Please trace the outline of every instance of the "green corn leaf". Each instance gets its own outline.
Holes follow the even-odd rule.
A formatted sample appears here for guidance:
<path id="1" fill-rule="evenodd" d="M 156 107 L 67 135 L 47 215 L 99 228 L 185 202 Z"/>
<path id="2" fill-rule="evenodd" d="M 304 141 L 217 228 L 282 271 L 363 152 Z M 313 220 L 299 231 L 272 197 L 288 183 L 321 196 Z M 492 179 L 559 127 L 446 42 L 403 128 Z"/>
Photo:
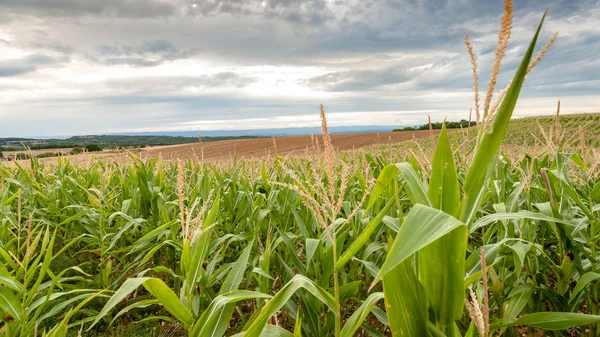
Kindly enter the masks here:
<path id="1" fill-rule="evenodd" d="M 261 337 L 294 337 L 294 335 L 290 332 L 280 327 L 272 325 L 266 325 L 262 331 L 258 336 Z M 243 332 L 232 336 L 233 337 L 244 337 L 248 336 L 247 332 Z"/>
<path id="2" fill-rule="evenodd" d="M 521 212 L 509 213 L 496 213 L 484 216 L 479 219 L 471 225 L 470 230 L 471 233 L 482 227 L 486 226 L 499 221 L 510 220 L 517 220 L 521 219 L 538 220 L 549 222 L 560 223 L 569 226 L 573 226 L 570 222 L 546 215 L 540 213 L 536 213 L 527 211 L 519 211 Z"/>
<path id="3" fill-rule="evenodd" d="M 256 337 L 261 336 L 261 333 L 265 327 L 269 318 L 279 310 L 294 294 L 298 290 L 302 288 L 306 290 L 326 305 L 337 315 L 339 315 L 336 308 L 335 299 L 327 292 L 318 286 L 311 280 L 301 275 L 296 275 L 266 304 L 260 312 L 253 320 L 249 322 L 249 325 L 244 336 L 249 337 Z"/>
<path id="4" fill-rule="evenodd" d="M 0 284 L 1 284 L 15 291 L 21 292 L 24 290 L 23 285 L 18 282 L 8 275 L 1 275 L 0 273 Z"/>
<path id="5" fill-rule="evenodd" d="M 530 326 L 548 330 L 564 330 L 576 326 L 599 322 L 600 322 L 600 316 L 576 313 L 560 312 L 537 312 L 539 313 L 527 314 L 522 316 L 515 321 L 510 323 L 501 325 L 500 327 L 521 326 Z"/>
<path id="6" fill-rule="evenodd" d="M 44 261 L 41 266 L 36 282 L 28 290 L 28 303 L 32 303 L 34 299 L 39 287 L 47 273 L 53 258 L 53 249 L 56 237 L 56 229 L 50 238 L 49 226 L 48 226 L 45 233 L 44 238 L 44 242 L 43 247 L 45 247 Z"/>
<path id="7" fill-rule="evenodd" d="M 200 279 L 204 270 L 203 266 L 208 253 L 210 240 L 212 236 L 212 230 L 203 230 L 197 239 L 194 243 L 189 243 L 189 253 L 191 257 L 186 275 L 186 287 L 187 285 L 186 293 L 188 294 L 192 293 L 193 289 L 196 285 L 196 284 Z M 188 244 L 189 240 L 184 240 L 184 245 Z"/>
<path id="8" fill-rule="evenodd" d="M 233 303 L 244 299 L 253 298 L 261 296 L 266 297 L 270 297 L 260 293 L 248 292 L 250 293 L 237 292 L 232 296 L 221 298 L 213 308 L 212 304 L 210 311 L 205 311 L 202 316 L 195 325 L 194 332 L 201 328 L 203 330 L 197 335 L 193 333 L 192 336 L 223 336 L 227 329 L 233 313 L 234 307 Z M 251 242 L 230 270 L 223 284 L 219 293 L 222 295 L 233 291 L 237 289 L 243 277 L 254 242 Z"/>
<path id="9" fill-rule="evenodd" d="M 306 259 L 305 263 L 307 270 L 317 249 L 320 245 L 320 240 L 311 238 L 306 238 L 305 243 L 306 255 Z"/>
<path id="10" fill-rule="evenodd" d="M 373 285 L 381 280 L 383 276 L 389 272 L 398 265 L 418 251 L 451 232 L 455 230 L 466 231 L 465 225 L 455 218 L 439 210 L 420 204 L 416 204 L 409 213 L 400 229 L 396 238 L 390 248 L 386 259 L 383 264 L 379 273 L 373 284 Z"/>
<path id="11" fill-rule="evenodd" d="M 219 294 L 230 292 L 237 289 L 239 285 L 243 278 L 244 273 L 251 253 L 254 242 L 250 242 L 246 248 L 230 270 L 220 290 Z"/>
<path id="12" fill-rule="evenodd" d="M 229 325 L 233 311 L 233 307 L 235 303 L 240 301 L 259 298 L 270 298 L 271 296 L 257 292 L 249 291 L 233 291 L 229 293 L 220 295 L 214 299 L 209 307 L 202 315 L 195 324 L 190 336 L 193 337 L 220 337 L 224 335 Z"/>
<path id="13" fill-rule="evenodd" d="M 370 295 L 352 315 L 346 322 L 344 326 L 341 331 L 341 337 L 350 337 L 354 336 L 354 333 L 358 330 L 373 308 L 377 303 L 384 298 L 384 294 L 380 292 Z"/>
<path id="14" fill-rule="evenodd" d="M 594 216 L 589 208 L 581 199 L 579 195 L 573 186 L 574 184 L 565 173 L 560 173 L 553 170 L 549 170 L 550 174 L 552 174 L 560 183 L 563 190 L 573 201 L 585 214 L 590 219 L 594 218 Z"/>
<path id="15" fill-rule="evenodd" d="M 15 319 L 19 321 L 23 320 L 22 312 L 23 312 L 21 303 L 10 289 L 4 287 L 0 287 L 0 309 L 8 313 Z"/>
<path id="16" fill-rule="evenodd" d="M 432 163 L 432 172 L 429 184 L 428 195 L 432 207 L 443 211 L 455 217 L 459 216 L 460 210 L 460 191 L 456 169 L 453 156 L 453 152 L 450 144 L 445 124 L 444 123 L 439 137 Z"/>
<path id="17" fill-rule="evenodd" d="M 172 290 L 163 283 L 162 280 L 154 278 L 131 278 L 126 280 L 123 284 L 113 295 L 99 313 L 88 330 L 94 326 L 114 308 L 119 303 L 140 286 L 144 286 L 154 297 L 158 299 L 165 309 L 171 313 L 183 323 L 189 326 L 194 323 L 192 315 L 179 300 L 179 299 Z"/>
<path id="18" fill-rule="evenodd" d="M 513 289 L 509 295 L 509 300 L 505 307 L 505 308 L 502 320 L 503 323 L 510 323 L 520 314 L 523 309 L 527 304 L 534 292 L 533 286 L 526 284 L 517 287 Z"/>
<path id="19" fill-rule="evenodd" d="M 591 272 L 587 272 L 579 278 L 579 279 L 571 294 L 569 301 L 569 302 L 573 302 L 576 299 L 580 292 L 584 290 L 586 286 L 595 281 L 600 279 L 600 273 Z"/>
<path id="20" fill-rule="evenodd" d="M 294 330 L 293 335 L 295 337 L 302 337 L 302 320 L 301 311 L 299 310 L 298 309 L 296 317 Z"/>
<path id="21" fill-rule="evenodd" d="M 220 207 L 220 192 L 218 192 L 213 200 L 212 206 L 211 207 L 209 211 L 204 220 L 202 229 L 205 229 L 214 224 L 216 220 L 219 213 Z"/>
<path id="22" fill-rule="evenodd" d="M 156 299 L 146 299 L 148 300 L 143 300 L 139 301 L 127 306 L 118 312 L 114 317 L 111 322 L 111 324 L 121 316 L 133 309 L 140 308 L 144 308 L 148 307 L 152 305 L 160 304 L 160 302 Z"/>
<path id="23" fill-rule="evenodd" d="M 71 318 L 74 314 L 79 313 L 82 308 L 97 296 L 101 295 L 105 291 L 100 291 L 100 292 L 93 294 L 82 301 L 74 308 L 72 308 L 58 324 L 49 332 L 48 336 L 57 337 L 66 337 L 68 328 L 69 327 L 68 323 Z"/>
<path id="24" fill-rule="evenodd" d="M 427 328 L 428 316 L 427 305 L 424 290 L 415 275 L 412 264 L 410 260 L 406 260 L 393 268 L 383 276 L 383 287 L 384 291 L 387 316 L 393 337 L 410 336 L 428 336 Z"/>
<path id="25" fill-rule="evenodd" d="M 462 202 L 462 210 L 459 218 L 468 225 L 472 222 L 479 207 L 481 200 L 481 196 L 489 169 L 497 154 L 501 144 L 505 136 L 525 78 L 545 16 L 545 13 L 534 36 L 512 81 L 512 83 L 503 100 L 492 123 L 483 133 L 478 143 L 474 158 L 468 170 L 464 187 L 464 196 Z"/>
<path id="26" fill-rule="evenodd" d="M 418 277 L 425 290 L 434 310 L 438 328 L 443 331 L 462 316 L 464 297 L 465 258 L 468 235 L 466 226 L 461 226 L 421 249 L 418 254 Z M 452 151 L 446 129 L 444 124 L 441 131 L 432 164 L 432 173 L 429 185 L 428 196 L 433 206 L 447 214 L 455 216 L 460 212 L 460 206 L 459 185 Z M 445 226 L 441 221 L 438 226 Z"/>
<path id="27" fill-rule="evenodd" d="M 391 198 L 386 205 L 369 223 L 357 239 L 353 241 L 351 245 L 338 260 L 336 268 L 339 270 L 358 253 L 358 252 L 365 244 L 369 243 L 371 235 L 379 225 L 393 204 L 395 200 Z"/>
<path id="28" fill-rule="evenodd" d="M 155 278 L 150 278 L 142 284 L 151 294 L 159 300 L 165 309 L 183 323 L 188 326 L 193 324 L 193 316 L 181 302 L 178 297 L 162 280 Z"/>
<path id="29" fill-rule="evenodd" d="M 409 196 L 414 204 L 419 203 L 424 205 L 431 206 L 431 203 L 427 195 L 427 188 L 425 184 L 418 176 L 415 170 L 410 164 L 406 163 L 400 163 L 395 165 L 398 168 L 406 182 L 406 188 L 409 193 Z"/>
<path id="30" fill-rule="evenodd" d="M 379 175 L 374 186 L 370 196 L 369 201 L 366 208 L 367 211 L 370 210 L 375 203 L 379 198 L 384 191 L 389 187 L 393 179 L 397 179 L 397 175 L 399 170 L 396 165 L 388 164 L 390 165 L 386 165 Z"/>

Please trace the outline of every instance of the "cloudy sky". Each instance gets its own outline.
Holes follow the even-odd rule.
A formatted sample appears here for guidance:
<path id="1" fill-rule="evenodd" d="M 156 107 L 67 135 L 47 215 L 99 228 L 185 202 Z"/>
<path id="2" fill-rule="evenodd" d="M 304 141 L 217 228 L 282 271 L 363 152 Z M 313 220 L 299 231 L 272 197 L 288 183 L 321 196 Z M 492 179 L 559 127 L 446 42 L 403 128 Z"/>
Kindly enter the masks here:
<path id="1" fill-rule="evenodd" d="M 462 37 L 468 33 L 478 53 L 482 82 L 487 82 L 503 5 L 499 0 L 0 0 L 0 136 L 39 136 L 141 131 L 244 129 L 318 125 L 318 103 L 325 104 L 331 125 L 406 125 L 425 122 L 429 113 L 435 120 L 468 118 L 468 111 L 473 105 L 471 68 Z M 563 112 L 600 112 L 600 0 L 515 0 L 516 9 L 513 34 L 498 87 L 503 87 L 512 76 L 544 10 L 550 9 L 540 42 L 544 43 L 554 31 L 559 31 L 559 38 L 548 55 L 527 80 L 515 115 L 551 114 L 560 98 Z"/>

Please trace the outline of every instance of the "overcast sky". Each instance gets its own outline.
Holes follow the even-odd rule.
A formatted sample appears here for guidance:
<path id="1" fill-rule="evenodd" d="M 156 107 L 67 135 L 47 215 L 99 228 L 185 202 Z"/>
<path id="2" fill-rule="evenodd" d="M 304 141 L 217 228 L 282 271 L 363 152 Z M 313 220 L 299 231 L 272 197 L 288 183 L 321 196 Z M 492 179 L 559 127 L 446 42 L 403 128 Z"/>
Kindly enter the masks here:
<path id="1" fill-rule="evenodd" d="M 240 129 L 317 126 L 319 102 L 325 105 L 331 125 L 407 125 L 425 122 L 429 113 L 435 120 L 468 118 L 468 111 L 474 104 L 469 60 L 463 41 L 464 34 L 469 35 L 477 51 L 481 68 L 482 88 L 486 85 L 503 7 L 502 0 L 118 0 L 0 0 L 0 137 L 93 134 L 111 132 Z M 559 31 L 559 38 L 546 58 L 528 77 L 515 115 L 550 114 L 555 110 L 557 100 L 562 99 L 562 112 L 600 112 L 600 0 L 515 0 L 516 9 L 513 32 L 498 89 L 504 86 L 512 76 L 545 9 L 549 9 L 549 16 L 543 29 L 539 48 L 554 31 Z"/>

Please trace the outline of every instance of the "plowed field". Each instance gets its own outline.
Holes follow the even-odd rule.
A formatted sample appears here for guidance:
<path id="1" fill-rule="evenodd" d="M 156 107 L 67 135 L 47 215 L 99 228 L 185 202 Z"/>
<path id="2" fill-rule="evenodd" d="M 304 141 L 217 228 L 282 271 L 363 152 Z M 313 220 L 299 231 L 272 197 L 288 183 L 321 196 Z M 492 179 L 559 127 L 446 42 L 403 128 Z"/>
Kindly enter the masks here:
<path id="1" fill-rule="evenodd" d="M 156 156 L 160 154 L 165 159 L 186 158 L 195 157 L 207 160 L 234 158 L 257 158 L 276 154 L 281 156 L 296 155 L 301 155 L 316 148 L 316 140 L 322 145 L 322 136 L 295 136 L 291 137 L 264 138 L 241 140 L 233 140 L 170 146 L 149 148 L 146 153 L 150 156 Z M 331 135 L 334 147 L 338 150 L 349 150 L 375 144 L 395 143 L 412 139 L 425 137 L 431 134 L 430 131 L 411 131 L 407 132 L 393 132 Z"/>

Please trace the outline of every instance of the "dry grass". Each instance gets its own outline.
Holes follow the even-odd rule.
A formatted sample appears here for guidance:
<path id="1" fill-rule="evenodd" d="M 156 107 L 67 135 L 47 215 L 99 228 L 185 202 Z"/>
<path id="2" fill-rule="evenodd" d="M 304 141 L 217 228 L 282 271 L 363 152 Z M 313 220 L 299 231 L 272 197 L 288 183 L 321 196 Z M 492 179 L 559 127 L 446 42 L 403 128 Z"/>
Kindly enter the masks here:
<path id="1" fill-rule="evenodd" d="M 476 55 L 472 45 L 469 40 L 467 35 L 466 37 L 465 35 L 464 42 L 467 47 L 468 53 L 469 53 L 472 67 L 472 71 L 474 79 L 474 96 L 476 116 L 476 122 L 478 123 L 481 121 L 479 99 L 479 82 L 478 67 Z"/>

